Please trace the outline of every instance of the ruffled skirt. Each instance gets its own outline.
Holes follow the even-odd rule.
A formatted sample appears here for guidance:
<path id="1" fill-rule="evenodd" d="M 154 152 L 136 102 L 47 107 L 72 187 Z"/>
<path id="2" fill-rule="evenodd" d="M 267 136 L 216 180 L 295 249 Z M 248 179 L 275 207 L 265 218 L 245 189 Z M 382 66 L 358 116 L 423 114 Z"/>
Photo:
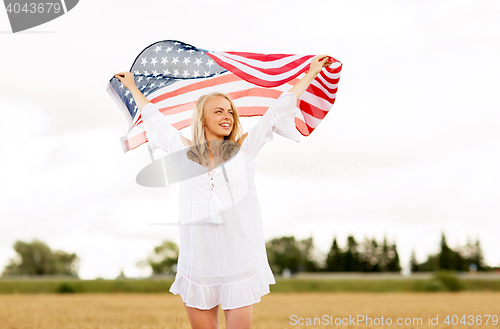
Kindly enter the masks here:
<path id="1" fill-rule="evenodd" d="M 266 272 L 258 271 L 251 277 L 240 281 L 219 285 L 200 285 L 193 282 L 183 275 L 177 273 L 174 281 L 169 290 L 173 295 L 180 295 L 185 304 L 190 307 L 206 310 L 211 309 L 220 304 L 223 310 L 239 308 L 260 302 L 261 296 L 270 293 L 269 285 L 276 283 L 272 272 Z"/>

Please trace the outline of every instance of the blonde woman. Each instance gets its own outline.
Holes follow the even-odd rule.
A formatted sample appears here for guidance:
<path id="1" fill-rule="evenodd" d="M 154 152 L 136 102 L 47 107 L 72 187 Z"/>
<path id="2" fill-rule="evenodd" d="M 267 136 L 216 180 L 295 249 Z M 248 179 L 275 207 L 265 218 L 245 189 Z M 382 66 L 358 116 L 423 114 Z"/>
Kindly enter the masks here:
<path id="1" fill-rule="evenodd" d="M 237 109 L 229 97 L 218 92 L 200 97 L 197 102 L 192 121 L 192 141 L 186 138 L 166 121 L 156 105 L 149 102 L 135 85 L 133 74 L 124 71 L 114 76 L 130 91 L 141 113 L 148 141 L 167 152 L 185 160 L 182 169 L 187 171 L 190 178 L 180 182 L 180 249 L 175 280 L 169 292 L 181 295 L 192 329 L 219 329 L 219 304 L 224 311 L 227 329 L 243 329 L 250 328 L 253 304 L 259 302 L 262 296 L 270 292 L 269 285 L 276 283 L 267 259 L 261 215 L 254 180 L 254 157 L 265 143 L 272 140 L 274 132 L 298 142 L 300 137 L 295 127 L 295 114 L 297 101 L 323 67 L 331 65 L 328 55 L 318 55 L 312 59 L 308 73 L 288 92 L 284 92 L 248 132 L 242 133 Z"/>

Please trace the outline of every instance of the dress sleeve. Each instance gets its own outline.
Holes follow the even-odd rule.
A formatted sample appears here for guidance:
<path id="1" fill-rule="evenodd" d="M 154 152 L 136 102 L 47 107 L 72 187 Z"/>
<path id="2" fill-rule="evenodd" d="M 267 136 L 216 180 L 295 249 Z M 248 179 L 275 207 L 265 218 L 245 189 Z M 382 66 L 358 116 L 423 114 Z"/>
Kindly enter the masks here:
<path id="1" fill-rule="evenodd" d="M 153 148 L 159 148 L 169 153 L 172 153 L 184 148 L 181 137 L 182 136 L 181 132 L 168 123 L 164 115 L 159 110 L 157 104 L 149 103 L 142 108 L 141 116 L 146 130 L 146 137 Z"/>
<path id="2" fill-rule="evenodd" d="M 297 110 L 296 103 L 296 99 L 295 95 L 289 92 L 283 92 L 280 96 L 259 120 L 257 124 L 248 130 L 248 134 L 242 145 L 242 149 L 246 154 L 254 156 L 256 155 L 266 142 L 272 141 L 274 132 L 282 136 L 297 142 L 300 142 L 300 135 L 295 124 L 295 115 Z"/>

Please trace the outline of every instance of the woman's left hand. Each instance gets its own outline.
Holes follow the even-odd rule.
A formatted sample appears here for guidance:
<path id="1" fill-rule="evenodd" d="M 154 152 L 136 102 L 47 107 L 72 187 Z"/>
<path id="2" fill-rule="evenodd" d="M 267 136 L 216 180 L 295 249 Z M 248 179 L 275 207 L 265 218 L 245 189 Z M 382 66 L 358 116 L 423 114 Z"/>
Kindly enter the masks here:
<path id="1" fill-rule="evenodd" d="M 311 61 L 309 72 L 311 72 L 317 75 L 322 69 L 324 67 L 330 66 L 333 62 L 333 60 L 330 56 L 325 54 L 321 54 L 314 57 Z"/>

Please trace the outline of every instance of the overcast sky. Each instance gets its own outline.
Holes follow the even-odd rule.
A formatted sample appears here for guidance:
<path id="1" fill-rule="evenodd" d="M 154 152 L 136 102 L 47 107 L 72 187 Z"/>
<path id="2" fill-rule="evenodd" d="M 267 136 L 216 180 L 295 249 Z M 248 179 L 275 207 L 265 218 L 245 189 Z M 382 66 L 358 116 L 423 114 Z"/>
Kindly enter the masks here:
<path id="1" fill-rule="evenodd" d="M 151 161 L 145 145 L 124 154 L 119 139 L 129 128 L 123 115 L 106 91 L 106 83 L 116 73 L 129 70 L 136 56 L 151 43 L 168 39 L 179 40 L 208 50 L 301 54 L 329 54 L 344 63 L 335 106 L 314 132 L 297 144 L 278 135 L 258 153 L 256 179 L 266 239 L 292 234 L 299 239 L 313 236 L 319 252 L 327 253 L 335 235 L 343 248 L 349 234 L 361 242 L 365 237 L 397 243 L 402 265 L 407 269 L 411 251 L 415 250 L 419 261 L 438 251 L 441 232 L 445 233 L 452 249 L 464 245 L 468 238 L 480 240 L 487 264 L 500 267 L 499 210 L 500 122 L 500 3 L 495 0 L 321 1 L 164 1 L 84 0 L 64 16 L 24 32 L 12 34 L 6 12 L 0 9 L 0 35 L 2 72 L 0 82 L 1 135 L 0 192 L 0 269 L 15 255 L 12 247 L 15 241 L 43 240 L 52 248 L 76 253 L 81 259 L 79 274 L 84 279 L 116 277 L 123 268 L 126 276 L 146 276 L 151 272 L 134 265 L 164 240 L 179 241 L 178 227 L 150 224 L 175 220 L 178 213 L 175 189 L 147 188 L 135 184 L 135 175 Z M 246 130 L 256 123 L 256 118 L 243 118 Z M 181 132 L 189 138 L 188 128 Z"/>

